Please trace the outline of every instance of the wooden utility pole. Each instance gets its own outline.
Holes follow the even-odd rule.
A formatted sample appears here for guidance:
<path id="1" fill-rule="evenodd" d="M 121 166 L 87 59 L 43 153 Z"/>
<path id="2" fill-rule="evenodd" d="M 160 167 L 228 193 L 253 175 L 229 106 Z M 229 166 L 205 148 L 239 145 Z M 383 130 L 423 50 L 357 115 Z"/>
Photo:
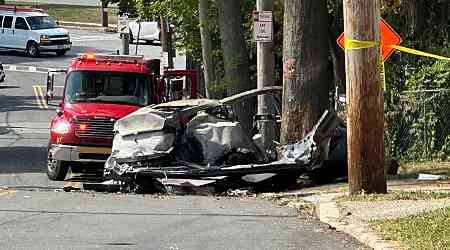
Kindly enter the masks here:
<path id="1" fill-rule="evenodd" d="M 169 63 L 168 68 L 172 68 L 174 67 L 173 63 L 173 59 L 171 41 L 171 37 L 170 28 L 166 19 L 164 16 L 160 16 L 160 27 L 161 32 L 160 36 L 161 42 L 160 40 L 163 53 L 168 53 L 168 61 Z"/>
<path id="2" fill-rule="evenodd" d="M 203 66 L 204 79 L 205 85 L 205 93 L 207 98 L 212 98 L 209 88 L 214 81 L 215 81 L 213 60 L 212 49 L 212 44 L 210 26 L 211 19 L 209 14 L 210 12 L 210 0 L 199 0 L 199 7 L 198 5 L 199 17 L 200 31 L 202 48 Z"/>
<path id="3" fill-rule="evenodd" d="M 356 1 L 344 0 L 344 29 L 346 39 L 361 41 L 376 42 L 376 45 L 360 48 L 356 45 L 352 48 L 346 48 L 347 119 L 348 125 L 348 175 L 350 196 L 363 192 L 368 193 L 387 193 L 387 188 L 384 166 L 385 162 L 384 157 L 385 150 L 384 146 L 384 102 L 382 85 L 379 79 L 380 49 L 379 45 L 380 37 L 380 0 L 360 0 Z"/>

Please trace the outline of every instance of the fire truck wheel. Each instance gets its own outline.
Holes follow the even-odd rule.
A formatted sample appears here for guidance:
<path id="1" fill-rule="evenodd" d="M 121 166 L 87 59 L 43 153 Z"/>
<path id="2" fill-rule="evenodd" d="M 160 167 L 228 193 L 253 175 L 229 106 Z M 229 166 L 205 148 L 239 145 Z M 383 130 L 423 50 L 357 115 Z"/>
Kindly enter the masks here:
<path id="1" fill-rule="evenodd" d="M 29 42 L 28 42 L 26 50 L 27 54 L 31 57 L 38 57 L 40 54 L 39 48 L 37 44 L 35 42 L 31 41 Z"/>
<path id="2" fill-rule="evenodd" d="M 50 180 L 59 181 L 63 181 L 65 178 L 69 169 L 69 162 L 57 160 L 53 159 L 50 154 L 48 154 L 47 165 L 47 173 L 48 177 Z"/>

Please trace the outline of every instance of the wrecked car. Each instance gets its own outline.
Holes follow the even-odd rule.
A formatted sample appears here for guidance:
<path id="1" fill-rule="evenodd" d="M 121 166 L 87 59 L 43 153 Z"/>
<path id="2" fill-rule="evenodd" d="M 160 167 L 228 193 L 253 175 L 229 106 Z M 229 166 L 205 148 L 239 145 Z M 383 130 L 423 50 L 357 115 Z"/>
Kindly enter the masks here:
<path id="1" fill-rule="evenodd" d="M 105 179 L 119 182 L 130 191 L 145 190 L 168 191 L 169 186 L 201 186 L 214 184 L 218 188 L 222 187 L 225 189 L 246 186 L 256 186 L 269 180 L 283 184 L 289 183 L 288 179 L 295 181 L 297 177 L 310 171 L 317 172 L 328 158 L 338 147 L 330 148 L 332 144 L 343 146 L 333 141 L 331 137 L 341 121 L 333 111 L 326 111 L 311 132 L 298 143 L 279 147 L 275 142 L 279 138 L 263 138 L 275 143 L 263 144 L 261 132 L 256 128 L 256 134 L 252 136 L 245 131 L 235 116 L 234 108 L 244 100 L 264 94 L 274 96 L 274 103 L 278 103 L 276 96 L 281 94 L 281 87 L 267 87 L 262 89 L 248 91 L 222 100 L 202 99 L 181 100 L 145 107 L 138 110 L 117 121 L 114 127 L 115 133 L 111 155 L 105 164 L 104 173 Z M 265 122 L 265 127 L 279 131 L 279 125 L 275 114 L 261 116 L 254 124 Z M 280 133 L 274 132 L 269 135 L 275 137 Z M 346 165 L 341 167 L 346 169 Z"/>

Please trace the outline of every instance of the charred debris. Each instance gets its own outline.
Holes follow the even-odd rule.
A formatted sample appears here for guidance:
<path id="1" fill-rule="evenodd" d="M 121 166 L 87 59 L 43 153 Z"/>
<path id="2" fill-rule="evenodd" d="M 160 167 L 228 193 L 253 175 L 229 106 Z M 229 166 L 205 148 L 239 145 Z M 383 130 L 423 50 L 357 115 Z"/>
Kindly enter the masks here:
<path id="1" fill-rule="evenodd" d="M 182 100 L 145 107 L 119 120 L 115 125 L 115 133 L 112 152 L 104 167 L 104 180 L 119 185 L 122 191 L 135 192 L 171 192 L 175 190 L 189 190 L 200 187 L 205 188 L 213 192 L 222 192 L 242 188 L 254 191 L 274 191 L 288 188 L 297 181 L 298 177 L 307 175 L 316 181 L 324 182 L 346 175 L 346 130 L 344 122 L 338 118 L 333 110 L 326 111 L 309 134 L 298 143 L 282 146 L 278 145 L 280 114 L 268 114 L 256 116 L 254 133 L 250 135 L 244 131 L 235 117 L 233 110 L 246 99 L 265 94 L 273 96 L 273 104 L 277 106 L 276 110 L 280 110 L 281 86 L 249 91 L 220 100 L 202 99 Z M 271 133 L 260 134 L 261 123 L 270 128 Z M 274 143 L 263 143 L 268 141 Z"/>

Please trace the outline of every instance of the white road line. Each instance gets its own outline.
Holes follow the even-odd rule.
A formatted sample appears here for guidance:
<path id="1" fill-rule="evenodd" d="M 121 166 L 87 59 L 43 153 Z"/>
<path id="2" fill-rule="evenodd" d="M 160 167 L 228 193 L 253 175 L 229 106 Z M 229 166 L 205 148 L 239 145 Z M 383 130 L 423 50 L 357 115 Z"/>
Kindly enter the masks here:
<path id="1" fill-rule="evenodd" d="M 25 72 L 36 73 L 47 74 L 49 70 L 50 71 L 60 70 L 61 69 L 53 68 L 40 67 L 34 66 L 22 65 L 18 64 L 18 65 L 7 64 L 3 64 L 4 70 L 6 71 Z M 45 71 L 40 71 L 36 70 L 39 68 L 39 69 L 43 69 Z M 25 69 L 17 69 L 18 67 L 23 68 L 27 68 Z M 54 73 L 57 74 L 63 74 L 61 73 Z"/>

